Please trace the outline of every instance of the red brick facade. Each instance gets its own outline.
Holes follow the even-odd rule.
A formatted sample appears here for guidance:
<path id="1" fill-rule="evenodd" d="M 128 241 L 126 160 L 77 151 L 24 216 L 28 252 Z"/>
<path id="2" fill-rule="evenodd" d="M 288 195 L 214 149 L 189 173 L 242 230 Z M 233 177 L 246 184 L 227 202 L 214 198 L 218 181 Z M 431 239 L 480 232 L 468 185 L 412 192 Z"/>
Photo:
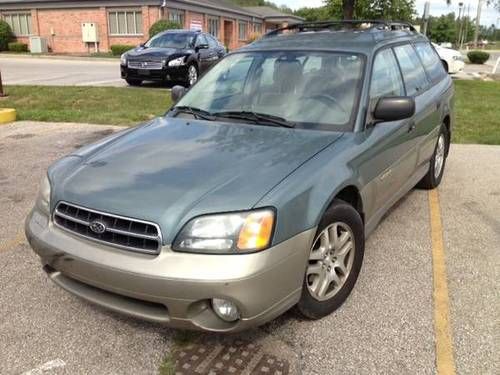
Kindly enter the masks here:
<path id="1" fill-rule="evenodd" d="M 130 7 L 136 11 L 141 11 L 142 21 L 142 35 L 109 35 L 110 25 L 108 11 L 119 10 L 123 8 L 103 7 L 76 9 L 72 8 L 64 9 L 31 9 L 31 33 L 47 39 L 49 50 L 55 53 L 69 53 L 78 54 L 95 52 L 96 46 L 92 43 L 84 43 L 82 39 L 82 23 L 89 22 L 97 24 L 99 36 L 99 42 L 96 49 L 100 52 L 108 52 L 111 45 L 118 44 L 137 45 L 147 40 L 149 27 L 159 19 L 161 14 L 163 18 L 168 18 L 168 9 L 161 11 L 158 6 Z M 235 18 L 219 17 L 219 35 L 215 36 L 230 49 L 234 49 L 244 45 L 253 33 L 254 29 L 254 24 L 235 15 Z M 208 31 L 208 18 L 215 16 L 201 13 L 197 13 L 186 10 L 184 14 L 185 18 L 185 28 L 190 28 L 194 21 L 202 25 L 204 31 Z M 247 34 L 244 40 L 239 40 L 239 22 L 247 22 Z M 17 37 L 20 42 L 28 43 L 29 37 Z M 0 14 L 4 12 L 0 10 Z"/>

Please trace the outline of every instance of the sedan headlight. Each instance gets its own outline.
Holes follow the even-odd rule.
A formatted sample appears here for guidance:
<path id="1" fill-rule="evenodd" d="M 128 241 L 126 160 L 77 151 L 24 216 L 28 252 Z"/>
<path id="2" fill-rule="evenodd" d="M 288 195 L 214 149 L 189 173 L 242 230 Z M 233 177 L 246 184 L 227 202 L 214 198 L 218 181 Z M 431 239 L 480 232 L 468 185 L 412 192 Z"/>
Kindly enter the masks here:
<path id="1" fill-rule="evenodd" d="M 175 67 L 182 66 L 186 64 L 185 61 L 185 57 L 181 57 L 169 61 L 168 64 L 169 67 Z"/>
<path id="2" fill-rule="evenodd" d="M 126 66 L 127 64 L 127 57 L 125 53 L 121 55 L 120 60 L 121 65 Z"/>
<path id="3" fill-rule="evenodd" d="M 453 55 L 453 60 L 460 61 L 464 61 L 464 59 L 462 55 Z"/>
<path id="4" fill-rule="evenodd" d="M 39 189 L 37 200 L 37 206 L 44 212 L 48 215 L 50 212 L 50 203 L 51 187 L 50 182 L 47 175 L 45 175 L 41 182 Z"/>
<path id="5" fill-rule="evenodd" d="M 210 215 L 198 217 L 190 221 L 181 231 L 174 242 L 173 249 L 177 251 L 181 251 L 222 254 L 255 252 L 266 249 L 271 243 L 275 220 L 275 214 L 273 209 L 260 209 L 254 211 L 223 214 Z"/>

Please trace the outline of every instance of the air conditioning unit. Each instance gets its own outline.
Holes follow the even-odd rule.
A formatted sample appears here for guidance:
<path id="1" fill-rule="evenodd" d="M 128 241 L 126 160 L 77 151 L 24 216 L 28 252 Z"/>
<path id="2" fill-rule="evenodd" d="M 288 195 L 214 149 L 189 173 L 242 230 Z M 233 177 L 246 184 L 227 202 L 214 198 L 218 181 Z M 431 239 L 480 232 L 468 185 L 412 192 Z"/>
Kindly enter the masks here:
<path id="1" fill-rule="evenodd" d="M 98 43 L 99 41 L 98 26 L 96 23 L 92 22 L 88 22 L 86 23 L 82 23 L 82 39 L 84 43 Z"/>
<path id="2" fill-rule="evenodd" d="M 33 53 L 48 53 L 48 46 L 47 39 L 39 36 L 31 36 L 29 39 L 30 48 L 30 52 Z"/>

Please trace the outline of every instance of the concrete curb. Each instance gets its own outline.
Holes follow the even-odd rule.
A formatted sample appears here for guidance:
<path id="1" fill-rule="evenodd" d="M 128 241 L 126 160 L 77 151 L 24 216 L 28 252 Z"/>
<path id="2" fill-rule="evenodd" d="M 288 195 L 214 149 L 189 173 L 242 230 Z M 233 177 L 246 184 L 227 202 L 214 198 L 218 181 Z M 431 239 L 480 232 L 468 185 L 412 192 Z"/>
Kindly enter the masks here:
<path id="1" fill-rule="evenodd" d="M 109 62 L 119 63 L 119 58 L 95 57 L 76 56 L 54 55 L 40 55 L 24 54 L 20 54 L 0 53 L 0 58 L 10 58 L 33 59 L 39 59 L 58 60 L 81 61 Z"/>
<path id="2" fill-rule="evenodd" d="M 4 109 L 0 109 L 0 125 L 10 123 L 15 121 L 16 119 L 16 111 L 15 109 L 5 108 Z"/>

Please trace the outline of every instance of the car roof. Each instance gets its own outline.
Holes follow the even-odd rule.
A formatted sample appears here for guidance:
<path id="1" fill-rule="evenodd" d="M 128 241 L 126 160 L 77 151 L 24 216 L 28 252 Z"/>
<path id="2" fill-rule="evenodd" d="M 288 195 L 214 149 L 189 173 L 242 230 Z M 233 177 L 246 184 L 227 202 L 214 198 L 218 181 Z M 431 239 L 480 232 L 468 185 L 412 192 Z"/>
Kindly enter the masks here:
<path id="1" fill-rule="evenodd" d="M 410 25 L 399 23 L 395 24 L 403 27 L 394 27 L 382 21 L 365 21 L 364 25 L 369 26 L 361 28 L 346 27 L 343 21 L 333 21 L 328 23 L 306 23 L 291 26 L 270 32 L 261 39 L 241 49 L 245 51 L 258 50 L 307 49 L 341 51 L 366 54 L 371 54 L 382 46 L 398 42 L 413 41 L 429 41 L 426 37 L 418 32 Z"/>

